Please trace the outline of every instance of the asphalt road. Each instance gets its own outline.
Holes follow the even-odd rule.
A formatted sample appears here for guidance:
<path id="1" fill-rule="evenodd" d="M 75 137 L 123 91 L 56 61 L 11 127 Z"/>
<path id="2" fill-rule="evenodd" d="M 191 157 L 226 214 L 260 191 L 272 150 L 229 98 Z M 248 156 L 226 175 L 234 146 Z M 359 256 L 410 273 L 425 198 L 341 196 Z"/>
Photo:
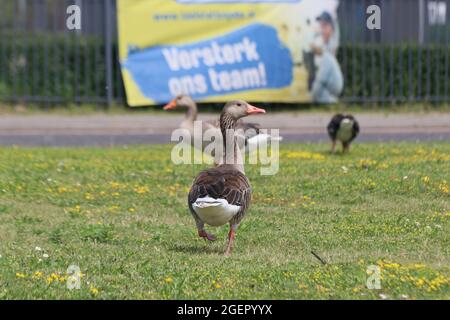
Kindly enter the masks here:
<path id="1" fill-rule="evenodd" d="M 136 114 L 118 115 L 99 114 L 82 116 L 41 115 L 26 116 L 20 115 L 0 115 L 0 145 L 69 147 L 70 146 L 103 146 L 170 143 L 171 132 L 176 128 L 183 118 L 181 113 L 169 113 L 137 115 Z M 361 132 L 357 140 L 370 142 L 393 141 L 450 141 L 450 113 L 395 113 L 389 114 L 364 112 L 355 115 L 360 124 Z M 327 113 L 278 112 L 270 115 L 252 117 L 251 122 L 259 123 L 263 128 L 275 128 L 280 130 L 280 135 L 284 138 L 283 142 L 327 142 L 326 127 L 331 115 Z M 202 114 L 199 118 L 205 120 L 218 118 L 216 114 Z"/>
<path id="2" fill-rule="evenodd" d="M 104 146 L 137 145 L 170 143 L 170 136 L 166 134 L 151 134 L 147 135 L 14 135 L 0 136 L 0 145 L 9 146 L 39 146 L 62 147 Z M 398 141 L 411 141 L 416 142 L 425 141 L 446 141 L 450 142 L 450 133 L 369 133 L 367 134 L 361 134 L 356 141 L 367 142 Z M 329 139 L 326 134 L 316 134 L 289 134 L 283 135 L 283 142 L 287 143 L 292 142 L 327 142 Z"/>

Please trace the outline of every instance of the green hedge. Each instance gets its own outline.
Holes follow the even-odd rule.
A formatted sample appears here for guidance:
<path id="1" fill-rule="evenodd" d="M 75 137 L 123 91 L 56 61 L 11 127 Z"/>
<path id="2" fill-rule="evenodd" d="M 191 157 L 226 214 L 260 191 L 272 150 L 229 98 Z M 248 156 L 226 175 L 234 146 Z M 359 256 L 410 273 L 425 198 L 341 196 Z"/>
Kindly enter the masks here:
<path id="1" fill-rule="evenodd" d="M 106 97 L 105 67 L 105 51 L 104 42 L 97 37 L 78 37 L 74 35 L 60 35 L 54 36 L 36 35 L 32 37 L 23 35 L 0 35 L 0 98 L 14 96 L 29 96 L 60 97 L 69 102 L 74 101 L 74 97 Z M 450 48 L 443 45 L 430 45 L 420 47 L 416 45 L 387 46 L 386 45 L 343 45 L 339 48 L 338 56 L 345 78 L 344 98 L 361 97 L 365 98 L 374 97 L 387 101 L 393 97 L 407 99 L 411 96 L 422 98 L 441 96 L 450 93 L 449 81 L 445 79 L 445 55 L 450 56 Z M 114 93 L 123 92 L 119 69 L 116 62 L 114 70 Z M 116 43 L 112 49 L 114 61 L 118 61 Z"/>
<path id="2" fill-rule="evenodd" d="M 344 97 L 378 97 L 388 100 L 392 97 L 403 98 L 417 97 L 425 99 L 450 94 L 449 69 L 446 76 L 445 59 L 450 59 L 450 47 L 443 45 L 429 45 L 425 46 L 409 45 L 388 46 L 384 45 L 347 45 L 339 47 L 338 56 L 344 75 L 345 86 Z"/>
<path id="3" fill-rule="evenodd" d="M 96 37 L 78 37 L 74 35 L 65 36 L 61 35 L 49 37 L 40 35 L 32 37 L 22 37 L 0 36 L 0 101 L 2 96 L 27 96 L 60 97 L 68 102 L 73 101 L 75 97 L 106 97 L 105 60 L 105 48 L 103 40 Z M 121 85 L 120 79 L 114 73 L 114 93 Z M 116 54 L 116 44 L 112 47 L 113 61 L 118 61 Z M 116 66 L 115 71 L 120 71 Z"/>

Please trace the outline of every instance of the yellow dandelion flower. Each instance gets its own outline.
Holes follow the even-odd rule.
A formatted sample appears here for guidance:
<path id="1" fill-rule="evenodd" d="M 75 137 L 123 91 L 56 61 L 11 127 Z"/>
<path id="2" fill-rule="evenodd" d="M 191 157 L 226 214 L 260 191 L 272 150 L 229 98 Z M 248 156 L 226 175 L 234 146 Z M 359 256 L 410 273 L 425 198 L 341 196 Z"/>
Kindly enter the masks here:
<path id="1" fill-rule="evenodd" d="M 384 266 L 385 268 L 396 269 L 400 268 L 400 265 L 397 263 L 388 263 L 384 264 Z"/>
<path id="2" fill-rule="evenodd" d="M 92 194 L 88 193 L 85 194 L 85 199 L 88 200 L 94 200 L 94 198 Z"/>
<path id="3" fill-rule="evenodd" d="M 40 279 L 43 275 L 44 274 L 40 271 L 37 271 L 33 274 L 32 279 Z"/>
<path id="4" fill-rule="evenodd" d="M 68 192 L 68 189 L 64 187 L 59 187 L 58 190 L 59 193 L 64 193 Z"/>
<path id="5" fill-rule="evenodd" d="M 360 159 L 358 163 L 358 167 L 362 169 L 367 169 L 376 165 L 377 165 L 377 161 L 376 160 L 368 159 Z"/>
<path id="6" fill-rule="evenodd" d="M 134 189 L 135 192 L 139 194 L 145 194 L 149 192 L 150 191 L 149 187 L 145 186 L 136 186 Z"/>
<path id="7" fill-rule="evenodd" d="M 320 292 L 321 292 L 325 293 L 330 291 L 331 290 L 327 288 L 320 285 L 316 285 L 316 289 Z"/>
<path id="8" fill-rule="evenodd" d="M 425 284 L 425 280 L 423 279 L 419 279 L 415 282 L 416 286 L 420 287 L 424 285 Z"/>
<path id="9" fill-rule="evenodd" d="M 90 293 L 94 296 L 96 296 L 99 292 L 99 290 L 93 286 L 90 286 Z"/>
<path id="10" fill-rule="evenodd" d="M 302 151 L 292 151 L 287 153 L 286 155 L 288 159 L 297 159 L 316 160 L 324 160 L 325 158 L 325 156 L 321 154 Z"/>
<path id="11" fill-rule="evenodd" d="M 54 281 L 58 281 L 59 279 L 59 275 L 57 273 L 52 273 L 50 276 Z"/>
<path id="12" fill-rule="evenodd" d="M 115 211 L 119 210 L 119 206 L 115 205 L 112 206 L 108 208 L 110 209 L 107 210 L 111 211 Z"/>
<path id="13" fill-rule="evenodd" d="M 21 273 L 16 273 L 16 277 L 19 278 L 24 278 L 27 276 L 25 274 Z"/>
<path id="14" fill-rule="evenodd" d="M 382 169 L 386 169 L 390 166 L 386 163 L 380 163 L 377 167 L 377 168 Z"/>
<path id="15" fill-rule="evenodd" d="M 428 176 L 424 176 L 422 179 L 423 183 L 428 184 L 430 182 L 430 178 Z"/>
<path id="16" fill-rule="evenodd" d="M 135 208 L 129 208 L 128 211 L 133 213 L 137 210 Z"/>
<path id="17" fill-rule="evenodd" d="M 116 182 L 110 182 L 110 187 L 113 189 L 119 189 L 121 185 L 120 183 Z"/>
<path id="18" fill-rule="evenodd" d="M 450 192 L 450 188 L 446 183 L 442 183 L 438 185 L 440 186 L 439 187 L 440 191 L 446 194 L 449 194 Z"/>
<path id="19" fill-rule="evenodd" d="M 167 283 L 173 283 L 173 279 L 170 277 L 166 277 L 164 281 Z"/>

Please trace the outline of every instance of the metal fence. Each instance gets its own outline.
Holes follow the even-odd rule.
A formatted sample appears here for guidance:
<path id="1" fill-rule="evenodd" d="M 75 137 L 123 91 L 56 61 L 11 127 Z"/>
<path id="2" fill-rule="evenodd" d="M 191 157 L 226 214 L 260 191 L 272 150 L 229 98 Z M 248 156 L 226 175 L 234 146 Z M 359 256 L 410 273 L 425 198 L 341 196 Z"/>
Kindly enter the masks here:
<path id="1" fill-rule="evenodd" d="M 117 47 L 116 0 L 0 0 L 0 100 L 17 103 L 33 102 L 46 104 L 79 103 L 110 104 L 116 101 L 120 103 L 124 102 L 124 94 L 120 72 Z M 70 31 L 66 27 L 67 8 L 74 4 L 81 6 L 82 29 Z"/>
<path id="2" fill-rule="evenodd" d="M 83 103 L 103 104 L 126 103 L 120 70 L 117 47 L 116 0 L 0 0 L 0 101 L 19 103 L 29 102 L 46 104 Z M 345 77 L 345 88 L 342 99 L 347 102 L 367 102 L 382 103 L 391 101 L 408 102 L 449 102 L 449 42 L 450 24 L 448 20 L 450 0 L 341 0 L 338 11 L 340 39 L 338 57 Z M 82 31 L 68 31 L 66 25 L 66 8 L 73 4 L 80 6 L 82 11 Z M 382 30 L 369 30 L 366 26 L 366 8 L 374 3 L 381 7 Z"/>
<path id="3" fill-rule="evenodd" d="M 450 0 L 435 1 L 429 0 L 342 0 L 338 10 L 340 26 L 340 36 L 341 52 L 339 59 L 346 81 L 344 95 L 344 100 L 352 102 L 387 102 L 391 101 L 408 102 L 448 102 L 450 90 L 449 85 L 449 35 L 450 31 L 449 14 Z M 366 27 L 366 8 L 373 4 L 378 5 L 381 9 L 381 30 L 370 30 Z"/>

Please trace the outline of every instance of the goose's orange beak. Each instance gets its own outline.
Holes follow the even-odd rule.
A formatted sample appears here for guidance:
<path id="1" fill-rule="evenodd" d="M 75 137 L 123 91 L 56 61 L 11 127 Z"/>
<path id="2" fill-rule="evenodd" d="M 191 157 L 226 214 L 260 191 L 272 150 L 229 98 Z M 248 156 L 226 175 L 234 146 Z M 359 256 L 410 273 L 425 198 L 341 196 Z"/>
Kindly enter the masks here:
<path id="1" fill-rule="evenodd" d="M 170 110 L 176 108 L 176 100 L 174 100 L 176 99 L 172 100 L 167 104 L 165 105 L 163 109 L 166 110 Z"/>
<path id="2" fill-rule="evenodd" d="M 254 106 L 250 105 L 248 105 L 247 110 L 247 114 L 249 115 L 251 114 L 266 113 L 266 111 L 264 109 L 258 108 Z"/>

